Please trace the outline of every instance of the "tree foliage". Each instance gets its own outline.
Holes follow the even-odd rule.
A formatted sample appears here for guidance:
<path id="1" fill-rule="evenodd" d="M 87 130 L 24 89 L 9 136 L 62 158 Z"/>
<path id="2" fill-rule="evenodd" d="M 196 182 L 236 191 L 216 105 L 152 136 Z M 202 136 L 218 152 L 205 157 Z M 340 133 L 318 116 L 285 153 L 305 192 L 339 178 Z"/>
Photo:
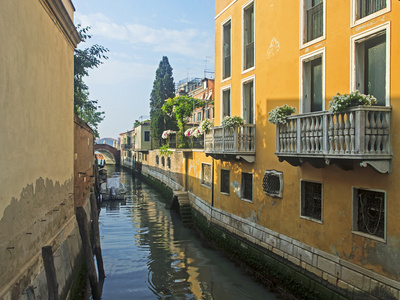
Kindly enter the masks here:
<path id="1" fill-rule="evenodd" d="M 167 114 L 176 118 L 178 127 L 182 133 L 184 131 L 184 127 L 187 122 L 188 118 L 192 115 L 195 108 L 202 107 L 205 105 L 205 100 L 195 98 L 185 95 L 168 99 L 162 107 L 162 110 Z"/>
<path id="2" fill-rule="evenodd" d="M 156 147 L 161 144 L 161 136 L 163 131 L 167 129 L 176 129 L 176 124 L 175 119 L 165 113 L 162 109 L 162 107 L 165 102 L 165 100 L 174 97 L 175 90 L 175 86 L 174 81 L 172 75 L 172 68 L 170 65 L 167 57 L 163 56 L 156 71 L 156 75 L 155 79 L 153 83 L 153 88 L 150 97 L 150 104 L 151 132 L 153 141 Z"/>
<path id="3" fill-rule="evenodd" d="M 102 46 L 96 44 L 84 49 L 75 49 L 74 58 L 74 112 L 84 121 L 89 124 L 94 131 L 95 137 L 99 137 L 98 130 L 97 131 L 98 125 L 104 118 L 104 111 L 98 111 L 101 107 L 97 105 L 98 101 L 89 99 L 89 87 L 84 83 L 83 79 L 85 76 L 89 76 L 89 69 L 93 69 L 98 67 L 108 58 L 105 54 L 110 50 Z M 92 37 L 88 33 L 90 27 L 83 28 L 78 24 L 77 29 L 80 35 L 82 42 L 85 42 Z"/>

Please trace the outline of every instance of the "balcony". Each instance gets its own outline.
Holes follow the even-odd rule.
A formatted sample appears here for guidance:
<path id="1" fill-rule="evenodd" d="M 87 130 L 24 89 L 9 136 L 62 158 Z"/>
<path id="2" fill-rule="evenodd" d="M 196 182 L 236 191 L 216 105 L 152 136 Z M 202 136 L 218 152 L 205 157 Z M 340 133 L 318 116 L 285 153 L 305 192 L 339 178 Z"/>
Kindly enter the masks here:
<path id="1" fill-rule="evenodd" d="M 121 146 L 122 150 L 126 151 L 131 150 L 134 148 L 133 145 L 134 144 L 121 144 Z"/>
<path id="2" fill-rule="evenodd" d="M 277 135 L 276 154 L 280 161 L 286 161 L 295 167 L 307 162 L 317 168 L 334 163 L 343 169 L 348 170 L 353 169 L 354 162 L 358 162 L 362 167 L 371 166 L 380 173 L 387 173 L 391 171 L 392 152 L 390 134 L 390 118 L 391 108 L 375 106 L 370 107 L 358 106 L 337 114 L 332 114 L 328 111 L 318 112 L 289 116 L 286 124 L 277 126 Z"/>
<path id="3" fill-rule="evenodd" d="M 225 128 L 221 126 L 215 127 L 208 131 L 204 136 L 205 153 L 217 159 L 225 160 L 229 160 L 233 159 L 237 160 L 242 159 L 248 162 L 253 163 L 255 160 L 255 124 L 247 124 L 241 127 Z"/>

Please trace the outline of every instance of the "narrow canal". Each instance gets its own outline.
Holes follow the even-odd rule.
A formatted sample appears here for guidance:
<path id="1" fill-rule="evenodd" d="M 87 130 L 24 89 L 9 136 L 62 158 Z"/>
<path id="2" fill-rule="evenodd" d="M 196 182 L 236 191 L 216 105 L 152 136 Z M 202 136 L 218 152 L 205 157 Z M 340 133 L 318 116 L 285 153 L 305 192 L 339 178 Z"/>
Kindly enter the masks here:
<path id="1" fill-rule="evenodd" d="M 277 297 L 263 286 L 255 281 L 217 251 L 206 248 L 190 229 L 183 227 L 179 217 L 175 212 L 165 208 L 166 198 L 135 177 L 128 172 L 108 166 L 108 175 L 119 173 L 121 177 L 121 182 L 125 183 L 127 193 L 125 201 L 103 201 L 100 216 L 100 229 L 102 249 L 106 278 L 103 287 L 103 299 L 213 299 L 217 300 L 234 299 L 277 299 Z"/>

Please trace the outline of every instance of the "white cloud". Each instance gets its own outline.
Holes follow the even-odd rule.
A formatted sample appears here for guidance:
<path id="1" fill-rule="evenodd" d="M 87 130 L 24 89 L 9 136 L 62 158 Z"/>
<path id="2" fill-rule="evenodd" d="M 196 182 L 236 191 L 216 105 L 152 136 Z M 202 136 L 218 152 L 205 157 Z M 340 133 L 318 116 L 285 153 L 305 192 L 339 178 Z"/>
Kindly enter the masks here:
<path id="1" fill-rule="evenodd" d="M 203 31 L 196 29 L 180 29 L 154 28 L 141 24 L 119 24 L 114 22 L 106 16 L 100 13 L 88 15 L 83 15 L 76 12 L 76 20 L 84 26 L 91 26 L 91 34 L 113 40 L 123 41 L 130 44 L 137 49 L 143 48 L 155 52 L 172 53 L 195 58 L 201 57 L 206 53 L 213 53 L 213 37 Z"/>

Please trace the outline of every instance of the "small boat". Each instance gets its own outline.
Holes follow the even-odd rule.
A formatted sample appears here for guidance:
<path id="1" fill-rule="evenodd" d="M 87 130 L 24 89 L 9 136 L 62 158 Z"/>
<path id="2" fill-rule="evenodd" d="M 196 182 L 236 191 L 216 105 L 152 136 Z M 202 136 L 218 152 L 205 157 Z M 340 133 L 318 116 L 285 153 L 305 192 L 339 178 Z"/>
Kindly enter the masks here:
<path id="1" fill-rule="evenodd" d="M 101 188 L 102 200 L 123 200 L 125 197 L 125 193 L 126 193 L 124 184 L 120 182 L 120 176 L 114 174 L 111 178 L 107 178 L 107 180 L 101 184 Z"/>

